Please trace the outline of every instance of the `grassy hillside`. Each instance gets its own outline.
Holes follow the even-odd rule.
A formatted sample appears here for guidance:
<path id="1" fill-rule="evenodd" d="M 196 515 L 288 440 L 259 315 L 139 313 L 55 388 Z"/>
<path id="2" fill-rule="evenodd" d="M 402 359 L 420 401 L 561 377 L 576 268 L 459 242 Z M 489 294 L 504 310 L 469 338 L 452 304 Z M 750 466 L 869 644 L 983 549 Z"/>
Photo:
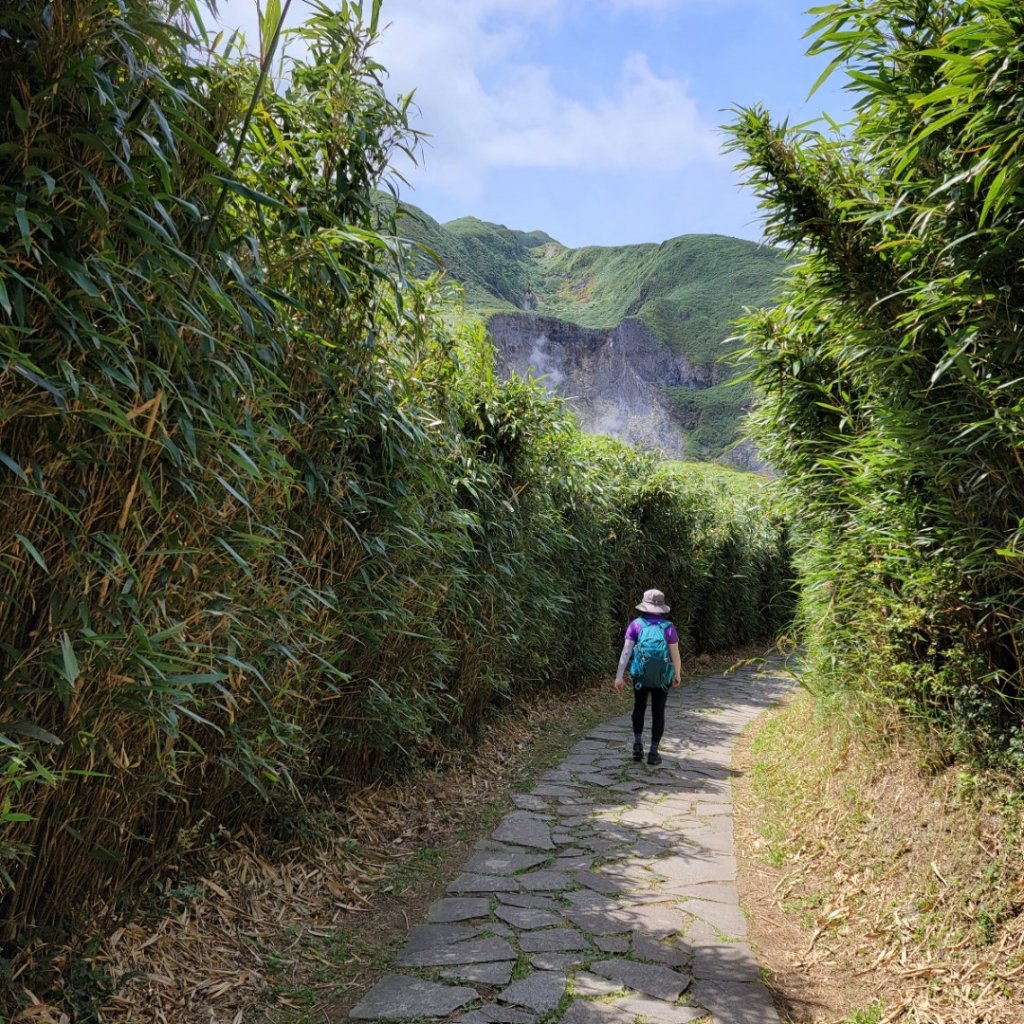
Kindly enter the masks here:
<path id="1" fill-rule="evenodd" d="M 465 288 L 468 310 L 485 318 L 494 313 L 527 310 L 593 328 L 612 328 L 626 317 L 636 317 L 646 324 L 658 340 L 695 366 L 714 367 L 716 386 L 707 392 L 676 388 L 669 395 L 683 431 L 693 439 L 693 454 L 716 458 L 735 438 L 751 393 L 747 387 L 722 387 L 734 372 L 719 362 L 729 349 L 723 344 L 744 308 L 769 305 L 786 262 L 777 249 L 721 235 L 692 235 L 673 238 L 663 243 L 569 249 L 542 231 L 522 232 L 468 217 L 442 224 L 415 209 L 402 222 L 402 232 L 430 251 L 420 256 L 419 269 L 425 272 L 436 269 L 435 260 Z"/>
<path id="2" fill-rule="evenodd" d="M 662 342 L 697 364 L 708 365 L 722 356 L 722 341 L 731 334 L 731 324 L 746 306 L 767 305 L 786 262 L 777 249 L 721 235 L 686 235 L 655 244 L 570 249 L 541 231 L 523 232 L 467 217 L 441 224 L 416 209 L 402 224 L 402 231 L 435 254 L 439 263 L 466 288 L 468 309 L 482 315 L 500 311 L 529 310 L 594 328 L 613 327 L 626 317 L 639 317 Z M 420 266 L 429 270 L 431 261 L 424 255 Z"/>

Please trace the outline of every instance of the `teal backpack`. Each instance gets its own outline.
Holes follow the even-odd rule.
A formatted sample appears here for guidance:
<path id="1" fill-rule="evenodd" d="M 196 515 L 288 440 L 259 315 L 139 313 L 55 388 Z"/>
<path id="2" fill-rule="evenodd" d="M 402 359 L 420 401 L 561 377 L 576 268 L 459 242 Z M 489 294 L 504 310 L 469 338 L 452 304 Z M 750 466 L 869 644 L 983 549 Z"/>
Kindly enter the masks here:
<path id="1" fill-rule="evenodd" d="M 671 623 L 664 619 L 651 624 L 641 619 L 643 625 L 633 651 L 629 669 L 634 688 L 638 690 L 644 687 L 665 689 L 671 685 L 674 675 L 674 667 L 671 662 L 665 634 Z"/>

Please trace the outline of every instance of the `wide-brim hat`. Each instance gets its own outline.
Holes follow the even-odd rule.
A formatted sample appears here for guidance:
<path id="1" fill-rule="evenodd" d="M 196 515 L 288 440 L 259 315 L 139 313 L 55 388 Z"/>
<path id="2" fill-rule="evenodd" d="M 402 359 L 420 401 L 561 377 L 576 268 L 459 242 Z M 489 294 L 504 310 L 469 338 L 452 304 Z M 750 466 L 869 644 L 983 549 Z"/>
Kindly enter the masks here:
<path id="1" fill-rule="evenodd" d="M 664 594 L 660 590 L 654 589 L 650 589 L 644 592 L 642 601 L 635 606 L 637 610 L 657 614 L 665 614 L 670 611 L 670 607 L 665 602 Z"/>

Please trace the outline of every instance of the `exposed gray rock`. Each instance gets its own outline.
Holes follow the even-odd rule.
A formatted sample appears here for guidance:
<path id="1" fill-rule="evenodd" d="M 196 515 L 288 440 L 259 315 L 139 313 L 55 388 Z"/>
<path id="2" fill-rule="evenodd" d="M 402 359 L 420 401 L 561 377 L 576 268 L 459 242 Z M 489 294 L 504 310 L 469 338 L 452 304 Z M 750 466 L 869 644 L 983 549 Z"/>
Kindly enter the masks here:
<path id="1" fill-rule="evenodd" d="M 715 381 L 711 368 L 694 366 L 659 343 L 641 320 L 628 317 L 612 330 L 593 330 L 551 318 L 521 314 L 496 314 L 488 322 L 488 329 L 494 339 L 501 371 L 541 377 L 546 386 L 570 400 L 584 430 L 609 434 L 648 449 L 657 449 L 680 458 L 685 452 L 682 430 L 661 390 L 662 386 L 707 387 Z M 598 743 L 582 752 L 602 753 L 604 744 Z"/>
<path id="2" fill-rule="evenodd" d="M 480 997 L 474 988 L 449 986 L 402 975 L 389 974 L 382 978 L 349 1012 L 349 1018 L 361 1020 L 406 1019 L 445 1017 L 460 1007 Z"/>

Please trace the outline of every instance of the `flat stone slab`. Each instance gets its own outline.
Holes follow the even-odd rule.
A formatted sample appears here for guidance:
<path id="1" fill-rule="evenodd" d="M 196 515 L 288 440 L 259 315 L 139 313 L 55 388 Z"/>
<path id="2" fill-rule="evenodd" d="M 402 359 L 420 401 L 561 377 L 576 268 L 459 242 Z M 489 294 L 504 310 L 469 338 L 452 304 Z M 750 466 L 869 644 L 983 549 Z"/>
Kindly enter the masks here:
<path id="1" fill-rule="evenodd" d="M 641 1017 L 655 1024 L 685 1024 L 706 1016 L 705 1010 L 701 1007 L 692 1005 L 684 1006 L 641 995 L 631 995 L 624 998 L 615 1000 L 611 1005 L 624 1012 L 632 1019 Z M 731 1022 L 722 1022 L 722 1024 L 731 1024 Z"/>
<path id="2" fill-rule="evenodd" d="M 738 894 L 735 886 L 724 883 L 709 882 L 695 885 L 681 886 L 674 886 L 672 891 L 675 895 L 688 897 L 696 899 L 733 905 L 738 905 Z"/>
<path id="3" fill-rule="evenodd" d="M 541 928 L 547 928 L 565 923 L 559 915 L 547 910 L 521 907 L 498 906 L 495 913 L 497 917 L 518 929 L 529 930 Z"/>
<path id="4" fill-rule="evenodd" d="M 576 781 L 584 784 L 597 786 L 602 788 L 611 786 L 620 780 L 599 772 L 580 772 L 575 775 Z"/>
<path id="5" fill-rule="evenodd" d="M 589 949 L 589 942 L 575 929 L 555 928 L 524 933 L 520 936 L 519 941 L 520 948 L 526 953 L 571 951 Z"/>
<path id="6" fill-rule="evenodd" d="M 539 909 L 558 910 L 561 905 L 553 898 L 541 895 L 522 893 L 506 893 L 500 892 L 496 894 L 499 901 L 502 905 Z"/>
<path id="7" fill-rule="evenodd" d="M 761 983 L 746 983 L 707 979 L 695 982 L 691 997 L 695 1005 L 703 1007 L 712 1014 L 715 1024 L 779 1024 L 779 1018 L 768 992 Z"/>
<path id="8" fill-rule="evenodd" d="M 603 996 L 620 991 L 624 987 L 619 983 L 585 971 L 577 971 L 573 978 L 573 990 L 575 995 L 583 997 Z"/>
<path id="9" fill-rule="evenodd" d="M 632 908 L 631 915 L 634 921 L 634 928 L 661 937 L 675 933 L 685 928 L 687 920 L 674 905 L 658 903 L 656 904 L 641 904 Z"/>
<path id="10" fill-rule="evenodd" d="M 543 812 L 548 809 L 548 804 L 546 800 L 539 796 L 532 794 L 513 794 L 512 800 L 516 807 L 523 810 L 538 811 Z"/>
<path id="11" fill-rule="evenodd" d="M 508 942 L 499 938 L 487 938 L 485 939 L 473 939 L 444 946 L 402 953 L 396 960 L 397 966 L 416 967 L 439 966 L 459 966 L 475 963 L 484 963 L 516 959 L 516 953 Z"/>
<path id="12" fill-rule="evenodd" d="M 511 960 L 506 962 L 469 964 L 441 971 L 442 977 L 473 983 L 479 983 L 496 986 L 506 985 L 510 982 L 514 964 Z"/>
<path id="13" fill-rule="evenodd" d="M 749 946 L 745 941 L 731 942 L 722 940 L 713 928 L 705 922 L 698 920 L 687 930 L 686 941 L 693 954 L 692 971 L 696 979 L 716 979 L 737 982 L 757 982 L 759 978 L 759 966 Z"/>
<path id="14" fill-rule="evenodd" d="M 490 903 L 487 898 L 459 898 L 444 898 L 437 901 L 430 907 L 427 917 L 428 923 L 453 923 L 480 917 L 487 917 L 489 913 Z"/>
<path id="15" fill-rule="evenodd" d="M 523 890 L 530 892 L 557 892 L 566 890 L 574 887 L 574 882 L 572 876 L 565 872 L 544 869 L 525 873 L 517 876 L 519 884 Z"/>
<path id="16" fill-rule="evenodd" d="M 668 887 L 679 886 L 690 886 L 711 882 L 718 882 L 736 885 L 736 866 L 735 857 L 716 855 L 712 852 L 702 853 L 698 851 L 690 856 L 672 856 L 660 859 L 656 864 L 657 873 L 668 879 Z"/>
<path id="17" fill-rule="evenodd" d="M 602 935 L 594 937 L 594 941 L 600 950 L 606 953 L 624 953 L 629 951 L 630 945 L 630 941 L 625 935 Z"/>
<path id="18" fill-rule="evenodd" d="M 531 966 L 540 971 L 565 971 L 579 966 L 587 962 L 592 954 L 588 951 L 580 951 L 576 952 L 543 952 L 530 955 Z"/>
<path id="19" fill-rule="evenodd" d="M 534 795 L 545 797 L 574 797 L 578 795 L 579 791 L 573 787 L 559 784 L 556 782 L 540 782 L 532 791 Z"/>
<path id="20" fill-rule="evenodd" d="M 536 1014 L 519 1008 L 490 1004 L 486 1005 L 455 1018 L 454 1024 L 534 1024 L 537 1018 Z"/>
<path id="21" fill-rule="evenodd" d="M 621 983 L 627 987 L 664 1000 L 674 1001 L 688 988 L 692 980 L 690 976 L 679 973 L 667 967 L 658 965 L 644 964 L 622 959 L 612 959 L 591 964 L 591 969 L 594 973 Z"/>
<path id="22" fill-rule="evenodd" d="M 551 863 L 550 869 L 557 871 L 572 871 L 589 870 L 594 859 L 592 855 L 582 854 L 568 856 L 564 855 L 560 856 Z"/>
<path id="23" fill-rule="evenodd" d="M 597 892 L 607 895 L 613 895 L 623 892 L 627 887 L 620 878 L 611 877 L 603 873 L 583 870 L 575 872 L 576 880 L 581 884 Z"/>
<path id="24" fill-rule="evenodd" d="M 445 1017 L 460 1007 L 480 998 L 474 988 L 450 986 L 402 975 L 390 974 L 384 976 L 349 1012 L 349 1017 L 358 1020 L 408 1019 Z"/>
<path id="25" fill-rule="evenodd" d="M 554 846 L 547 821 L 528 811 L 515 811 L 506 816 L 493 833 L 495 839 L 531 848 L 553 850 Z"/>
<path id="26" fill-rule="evenodd" d="M 644 960 L 662 964 L 671 967 L 680 967 L 688 964 L 690 960 L 689 951 L 676 943 L 660 940 L 643 932 L 634 932 L 632 942 L 632 948 L 634 956 Z"/>
<path id="27" fill-rule="evenodd" d="M 683 911 L 708 923 L 719 932 L 726 936 L 746 937 L 748 930 L 746 918 L 738 906 L 729 904 L 700 900 L 687 900 L 680 905 Z"/>
<path id="28" fill-rule="evenodd" d="M 613 935 L 619 935 L 630 931 L 637 927 L 638 922 L 628 913 L 624 910 L 606 912 L 589 910 L 582 908 L 571 908 L 565 910 L 563 916 L 582 930 L 594 936 Z"/>
<path id="29" fill-rule="evenodd" d="M 416 927 L 409 932 L 404 948 L 405 951 L 410 952 L 433 948 L 438 946 L 451 944 L 475 937 L 485 930 L 484 925 L 438 924 L 429 924 Z"/>
<path id="30" fill-rule="evenodd" d="M 502 1002 L 526 1007 L 540 1013 L 547 1013 L 557 1006 L 566 990 L 566 975 L 558 971 L 535 971 L 520 980 L 514 982 L 499 994 L 498 999 Z"/>
<path id="31" fill-rule="evenodd" d="M 575 1001 L 570 1005 L 562 1019 L 563 1024 L 633 1024 L 635 1016 L 613 1005 L 582 999 Z"/>
<path id="32" fill-rule="evenodd" d="M 549 860 L 548 856 L 544 854 L 515 852 L 511 851 L 479 851 L 470 858 L 463 867 L 464 872 L 488 875 L 509 875 L 535 866 Z"/>
<path id="33" fill-rule="evenodd" d="M 511 877 L 496 875 L 487 875 L 472 873 L 463 873 L 447 886 L 447 891 L 454 893 L 469 893 L 482 892 L 493 893 L 503 891 L 518 892 L 520 887 L 518 881 Z"/>

